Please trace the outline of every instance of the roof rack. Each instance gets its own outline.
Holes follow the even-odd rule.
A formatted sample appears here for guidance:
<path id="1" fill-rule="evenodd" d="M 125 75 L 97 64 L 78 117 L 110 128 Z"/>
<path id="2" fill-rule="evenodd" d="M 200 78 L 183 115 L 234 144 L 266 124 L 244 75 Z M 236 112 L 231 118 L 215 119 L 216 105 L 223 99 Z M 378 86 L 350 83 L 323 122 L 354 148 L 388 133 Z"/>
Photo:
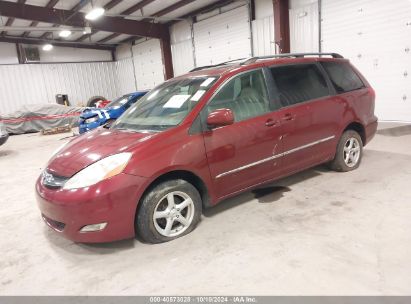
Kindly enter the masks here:
<path id="1" fill-rule="evenodd" d="M 247 60 L 250 58 L 242 58 L 238 59 L 235 59 L 227 61 L 213 65 L 209 65 L 198 67 L 195 68 L 189 71 L 190 72 L 198 71 L 201 70 L 214 67 L 223 66 L 228 64 L 233 63 L 237 61 L 242 62 L 245 60 Z"/>
<path id="2" fill-rule="evenodd" d="M 189 71 L 192 72 L 197 71 L 209 68 L 217 67 L 226 65 L 232 63 L 236 62 L 240 62 L 240 65 L 243 65 L 253 63 L 257 61 L 258 60 L 270 59 L 275 58 L 285 58 L 289 57 L 302 58 L 306 56 L 320 56 L 318 57 L 326 56 L 330 56 L 334 58 L 344 58 L 343 56 L 337 53 L 282 53 L 284 54 L 279 54 L 264 56 L 259 56 L 248 58 L 241 58 L 223 62 L 218 64 L 205 66 L 197 67 Z"/>
<path id="3" fill-rule="evenodd" d="M 344 58 L 343 56 L 337 53 L 284 53 L 282 54 L 277 54 L 273 55 L 263 56 L 252 57 L 242 62 L 241 65 L 243 65 L 253 63 L 259 60 L 275 58 L 285 58 L 290 57 L 303 58 L 306 56 L 320 56 L 318 57 L 326 56 L 330 56 L 334 58 Z"/>

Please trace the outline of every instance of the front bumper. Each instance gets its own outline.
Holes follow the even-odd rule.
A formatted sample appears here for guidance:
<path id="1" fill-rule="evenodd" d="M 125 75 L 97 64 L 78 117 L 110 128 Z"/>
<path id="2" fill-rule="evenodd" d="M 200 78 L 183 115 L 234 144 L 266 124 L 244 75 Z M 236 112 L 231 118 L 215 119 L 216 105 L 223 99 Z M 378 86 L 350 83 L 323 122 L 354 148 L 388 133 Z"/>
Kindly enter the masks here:
<path id="1" fill-rule="evenodd" d="M 100 120 L 95 122 L 94 122 L 86 124 L 87 123 L 80 123 L 79 126 L 79 133 L 82 134 L 89 131 L 94 129 L 100 126 L 105 123 L 105 120 Z"/>
<path id="2" fill-rule="evenodd" d="M 0 146 L 2 145 L 8 140 L 9 136 L 8 134 L 3 134 L 5 135 L 1 135 L 0 138 Z"/>
<path id="3" fill-rule="evenodd" d="M 100 182 L 95 185 L 88 187 L 79 189 L 67 190 L 59 189 L 55 190 L 45 187 L 41 182 L 41 177 L 37 180 L 36 187 L 36 198 L 43 218 L 48 225 L 63 236 L 75 242 L 92 243 L 107 242 L 131 238 L 135 237 L 135 231 L 134 224 L 137 205 L 140 198 L 147 179 L 142 177 L 135 176 L 122 173 L 111 178 Z M 107 225 L 103 230 L 92 232 L 79 232 L 85 226 L 100 223 L 107 223 Z"/>

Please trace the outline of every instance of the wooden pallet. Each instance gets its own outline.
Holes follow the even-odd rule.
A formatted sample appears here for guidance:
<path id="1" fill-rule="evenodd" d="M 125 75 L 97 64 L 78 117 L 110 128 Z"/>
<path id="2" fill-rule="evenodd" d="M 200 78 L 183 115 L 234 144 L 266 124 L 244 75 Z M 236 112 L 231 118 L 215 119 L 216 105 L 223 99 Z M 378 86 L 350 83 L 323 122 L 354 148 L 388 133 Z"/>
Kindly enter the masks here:
<path id="1" fill-rule="evenodd" d="M 66 125 L 64 126 L 48 129 L 43 129 L 41 132 L 42 135 L 49 135 L 63 133 L 71 132 L 72 131 L 72 127 L 70 125 Z"/>

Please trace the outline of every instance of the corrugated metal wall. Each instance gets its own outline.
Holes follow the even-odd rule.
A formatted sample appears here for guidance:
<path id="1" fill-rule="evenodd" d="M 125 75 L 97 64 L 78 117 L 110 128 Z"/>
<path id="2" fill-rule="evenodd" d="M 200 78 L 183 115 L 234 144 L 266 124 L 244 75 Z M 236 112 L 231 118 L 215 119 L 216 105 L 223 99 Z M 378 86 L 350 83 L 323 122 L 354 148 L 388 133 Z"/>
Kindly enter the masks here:
<path id="1" fill-rule="evenodd" d="M 252 53 L 251 48 L 251 38 L 249 14 L 248 6 L 243 6 L 205 20 L 200 21 L 194 24 L 194 40 L 196 60 L 197 66 L 209 65 L 240 58 L 250 57 Z"/>
<path id="2" fill-rule="evenodd" d="M 178 76 L 188 72 L 189 70 L 193 69 L 195 65 L 193 53 L 192 28 L 192 24 L 186 21 L 182 21 L 173 25 L 170 30 L 172 56 L 174 72 L 174 76 Z"/>
<path id="3" fill-rule="evenodd" d="M 326 52 L 338 52 L 349 59 L 364 74 L 376 91 L 376 112 L 381 120 L 411 121 L 411 30 L 411 4 L 409 0 L 386 1 L 382 0 L 360 0 L 356 1 L 322 0 L 322 50 Z"/>
<path id="4" fill-rule="evenodd" d="M 158 39 L 151 39 L 144 42 L 137 44 L 132 47 L 134 64 L 137 87 L 139 90 L 146 89 L 151 89 L 164 81 L 164 76 L 162 58 L 161 54 L 160 43 Z"/>
<path id="5" fill-rule="evenodd" d="M 0 65 L 0 113 L 7 113 L 16 110 L 23 104 L 42 103 L 55 103 L 55 94 L 68 94 L 70 102 L 75 105 L 85 103 L 91 96 L 98 95 L 102 95 L 110 99 L 118 96 L 116 68 L 114 62 L 100 62 L 98 63 L 81 63 L 59 64 L 17 65 Z"/>
<path id="6" fill-rule="evenodd" d="M 291 1 L 292 6 L 289 11 L 290 33 L 290 46 L 291 52 L 319 52 L 319 25 L 318 2 L 310 3 L 305 3 L 308 1 Z"/>
<path id="7" fill-rule="evenodd" d="M 122 59 L 118 61 L 115 63 L 116 67 L 116 71 L 117 89 L 118 96 L 136 91 L 137 88 L 134 73 L 134 69 L 133 62 L 132 58 L 125 58 L 127 59 Z"/>
<path id="8" fill-rule="evenodd" d="M 257 19 L 252 21 L 252 26 L 253 48 L 253 56 L 264 56 L 269 55 L 276 54 L 276 47 L 274 33 L 274 16 L 268 16 L 262 19 Z"/>

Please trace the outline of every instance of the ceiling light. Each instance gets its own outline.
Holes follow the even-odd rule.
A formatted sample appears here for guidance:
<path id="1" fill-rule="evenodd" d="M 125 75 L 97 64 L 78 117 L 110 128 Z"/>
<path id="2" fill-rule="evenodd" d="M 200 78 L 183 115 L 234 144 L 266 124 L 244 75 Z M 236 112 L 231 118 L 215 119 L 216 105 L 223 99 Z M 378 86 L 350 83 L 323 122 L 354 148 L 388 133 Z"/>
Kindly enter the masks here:
<path id="1" fill-rule="evenodd" d="M 103 16 L 104 12 L 105 12 L 104 8 L 98 7 L 94 7 L 90 12 L 85 15 L 85 18 L 88 20 L 95 20 L 102 16 Z"/>
<path id="2" fill-rule="evenodd" d="M 84 34 L 91 34 L 91 27 L 85 27 L 83 33 Z"/>
<path id="3" fill-rule="evenodd" d="M 65 38 L 69 37 L 72 33 L 70 30 L 63 30 L 59 32 L 59 36 Z"/>
<path id="4" fill-rule="evenodd" d="M 49 44 L 44 44 L 42 49 L 45 51 L 49 51 L 53 49 L 53 45 Z"/>

